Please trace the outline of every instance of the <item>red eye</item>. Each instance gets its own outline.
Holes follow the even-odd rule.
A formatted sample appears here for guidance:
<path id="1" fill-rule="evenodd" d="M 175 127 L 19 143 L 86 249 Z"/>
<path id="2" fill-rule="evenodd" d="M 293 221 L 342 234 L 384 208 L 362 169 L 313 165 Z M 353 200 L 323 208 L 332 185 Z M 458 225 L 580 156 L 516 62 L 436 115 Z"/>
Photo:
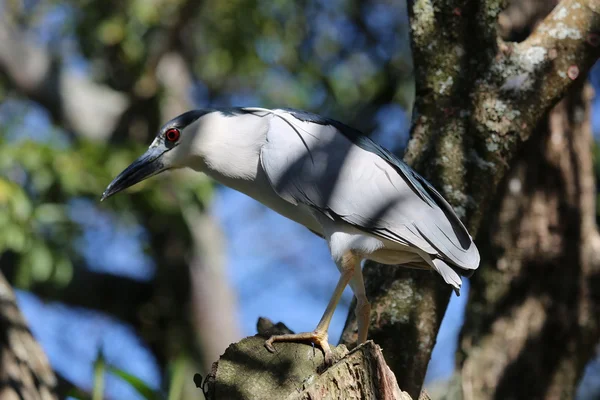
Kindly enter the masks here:
<path id="1" fill-rule="evenodd" d="M 167 130 L 165 134 L 166 139 L 171 142 L 175 142 L 179 139 L 180 135 L 180 131 L 179 130 L 175 128 L 170 128 L 172 129 Z"/>

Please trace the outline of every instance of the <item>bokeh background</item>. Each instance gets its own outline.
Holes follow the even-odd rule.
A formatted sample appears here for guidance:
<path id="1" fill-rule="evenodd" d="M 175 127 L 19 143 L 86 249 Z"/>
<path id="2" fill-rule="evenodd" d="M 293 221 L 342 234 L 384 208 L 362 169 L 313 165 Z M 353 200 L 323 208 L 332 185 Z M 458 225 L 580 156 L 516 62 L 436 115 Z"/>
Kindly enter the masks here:
<path id="1" fill-rule="evenodd" d="M 100 356 L 107 364 L 138 378 L 151 389 L 182 398 L 202 398 L 190 379 L 196 371 L 204 375 L 228 344 L 255 332 L 259 315 L 283 322 L 297 332 L 314 328 L 339 277 L 323 240 L 241 194 L 215 184 L 202 175 L 181 171 L 160 175 L 102 203 L 98 198 L 112 178 L 145 150 L 162 123 L 187 109 L 226 106 L 296 107 L 337 118 L 371 135 L 378 142 L 400 154 L 408 139 L 414 88 L 405 3 L 391 0 L 230 0 L 226 1 L 160 0 L 0 0 L 0 269 L 16 290 L 19 305 L 61 379 L 90 393 L 95 385 L 94 365 Z M 467 281 L 460 297 L 453 297 L 441 328 L 425 384 L 433 392 L 451 377 L 469 289 Z M 600 399 L 600 361 L 590 361 L 578 392 L 579 399 Z M 110 399 L 142 398 L 127 379 L 107 372 L 105 394 Z M 330 337 L 335 341 L 342 332 L 352 294 L 347 290 L 331 326 Z M 600 135 L 600 102 L 592 100 L 592 131 Z M 594 87 L 600 88 L 600 67 L 589 76 Z"/>

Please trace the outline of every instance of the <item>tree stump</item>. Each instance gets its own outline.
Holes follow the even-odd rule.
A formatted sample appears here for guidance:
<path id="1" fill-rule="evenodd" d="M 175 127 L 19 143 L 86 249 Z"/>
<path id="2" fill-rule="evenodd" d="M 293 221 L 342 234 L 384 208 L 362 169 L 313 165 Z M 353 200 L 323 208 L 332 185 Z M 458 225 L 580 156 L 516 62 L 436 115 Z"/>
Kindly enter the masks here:
<path id="1" fill-rule="evenodd" d="M 370 340 L 349 352 L 343 344 L 333 348 L 334 364 L 326 369 L 322 351 L 309 344 L 285 342 L 275 343 L 276 353 L 270 353 L 264 346 L 264 341 L 272 334 L 291 333 L 282 323 L 276 324 L 261 318 L 258 323 L 258 334 L 231 345 L 214 365 L 205 382 L 204 388 L 208 399 L 248 400 L 281 399 L 292 400 L 325 399 L 351 399 L 411 400 L 410 396 L 399 388 L 394 375 L 386 363 L 379 347 Z"/>

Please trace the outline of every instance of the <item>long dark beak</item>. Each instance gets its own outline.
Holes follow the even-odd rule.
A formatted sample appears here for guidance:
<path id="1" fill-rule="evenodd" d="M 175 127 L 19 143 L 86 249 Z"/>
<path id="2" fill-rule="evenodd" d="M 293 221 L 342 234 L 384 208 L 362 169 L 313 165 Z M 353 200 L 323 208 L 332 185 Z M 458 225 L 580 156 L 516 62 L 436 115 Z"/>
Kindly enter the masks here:
<path id="1" fill-rule="evenodd" d="M 101 201 L 137 183 L 161 172 L 166 169 L 160 159 L 162 155 L 168 149 L 157 147 L 148 148 L 146 152 L 123 171 L 111 182 L 102 195 Z"/>

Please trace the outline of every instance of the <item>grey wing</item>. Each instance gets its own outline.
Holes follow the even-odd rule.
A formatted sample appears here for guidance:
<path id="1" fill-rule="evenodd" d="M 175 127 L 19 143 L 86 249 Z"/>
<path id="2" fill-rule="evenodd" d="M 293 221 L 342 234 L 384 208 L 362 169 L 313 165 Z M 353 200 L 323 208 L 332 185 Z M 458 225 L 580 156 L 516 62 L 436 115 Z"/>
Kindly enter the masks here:
<path id="1" fill-rule="evenodd" d="M 337 127 L 330 124 L 301 120 L 282 110 L 275 110 L 271 118 L 266 142 L 261 151 L 261 162 L 270 182 L 277 194 L 289 202 L 306 204 L 333 218 L 339 218 L 366 232 L 400 243 L 414 246 L 431 255 L 463 269 L 476 269 L 479 263 L 479 254 L 469 235 L 445 200 L 422 178 L 404 164 L 396 165 L 391 154 L 364 137 L 362 143 L 343 134 Z"/>

